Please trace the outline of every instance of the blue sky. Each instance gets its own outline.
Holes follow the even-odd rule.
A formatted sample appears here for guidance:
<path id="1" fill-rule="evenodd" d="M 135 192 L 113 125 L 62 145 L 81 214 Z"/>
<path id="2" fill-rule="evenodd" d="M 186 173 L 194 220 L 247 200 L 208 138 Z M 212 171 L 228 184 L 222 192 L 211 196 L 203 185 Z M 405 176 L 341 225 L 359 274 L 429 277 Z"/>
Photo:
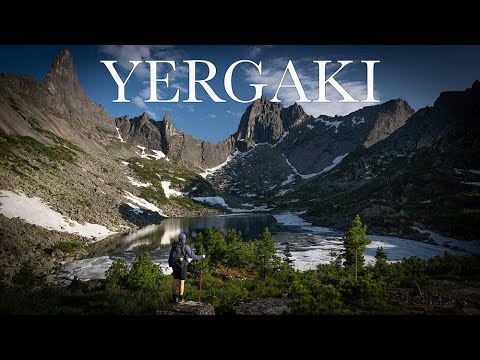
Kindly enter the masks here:
<path id="1" fill-rule="evenodd" d="M 366 70 L 360 60 L 381 60 L 375 67 L 375 97 L 383 102 L 396 98 L 404 98 L 415 110 L 428 105 L 432 105 L 440 92 L 448 90 L 462 90 L 472 85 L 473 81 L 480 78 L 480 46 L 455 46 L 355 45 L 280 45 L 270 46 L 248 45 L 193 45 L 189 46 L 141 45 L 67 45 L 46 45 L 0 46 L 0 72 L 6 72 L 31 75 L 40 80 L 44 78 L 50 67 L 53 58 L 62 48 L 69 48 L 74 56 L 74 61 L 81 84 L 93 100 L 103 105 L 112 116 L 116 117 L 124 115 L 137 116 L 146 111 L 159 121 L 167 112 L 179 129 L 200 139 L 211 141 L 220 141 L 236 131 L 242 114 L 249 104 L 238 103 L 228 97 L 224 89 L 223 80 L 226 69 L 234 62 L 241 59 L 249 59 L 256 62 L 262 61 L 262 77 L 251 65 L 245 64 L 235 70 L 233 78 L 234 91 L 240 99 L 250 99 L 255 93 L 250 83 L 267 83 L 264 92 L 268 99 L 272 99 L 289 59 L 293 62 L 309 99 L 315 99 L 318 94 L 318 67 L 312 60 L 354 60 L 354 64 L 348 66 L 335 77 L 355 98 L 365 99 Z M 149 68 L 145 65 L 136 69 L 126 86 L 126 97 L 131 103 L 115 103 L 111 101 L 117 98 L 117 87 L 110 74 L 100 60 L 118 60 L 117 67 L 120 77 L 124 80 L 132 66 L 127 60 L 176 60 L 176 72 L 169 71 L 170 81 L 168 90 L 159 82 L 160 97 L 167 99 L 174 95 L 175 88 L 180 89 L 180 101 L 188 98 L 188 67 L 182 60 L 210 60 L 217 67 L 217 74 L 210 84 L 219 97 L 228 101 L 224 103 L 214 103 L 201 88 L 197 87 L 197 98 L 202 99 L 203 103 L 144 103 L 149 90 Z M 301 104 L 310 115 L 344 115 L 363 106 L 373 105 L 367 103 L 343 104 L 336 101 L 339 97 L 336 91 L 327 86 L 327 98 L 333 99 L 332 103 L 315 103 Z M 284 88 L 279 93 L 279 98 L 285 106 L 291 105 L 298 97 L 296 90 Z M 200 66 L 196 77 L 201 78 L 206 75 L 206 69 Z M 339 65 L 334 65 L 327 68 L 329 74 L 333 73 Z M 160 67 L 158 77 L 163 77 L 165 73 Z M 287 75 L 285 84 L 292 83 Z"/>

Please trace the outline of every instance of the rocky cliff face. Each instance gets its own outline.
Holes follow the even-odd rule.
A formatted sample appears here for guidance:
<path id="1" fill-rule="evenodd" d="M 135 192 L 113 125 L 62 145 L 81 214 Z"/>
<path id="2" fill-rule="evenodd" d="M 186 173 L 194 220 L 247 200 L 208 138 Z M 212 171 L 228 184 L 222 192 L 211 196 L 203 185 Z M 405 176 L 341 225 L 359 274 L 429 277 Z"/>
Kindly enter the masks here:
<path id="1" fill-rule="evenodd" d="M 238 130 L 233 136 L 237 142 L 237 146 L 242 152 L 259 143 L 273 143 L 279 140 L 285 132 L 307 121 L 312 117 L 305 113 L 302 107 L 295 103 L 295 104 L 285 109 L 280 103 L 270 102 L 263 96 L 251 104 L 246 110 L 241 119 Z"/>
<path id="2" fill-rule="evenodd" d="M 356 212 L 377 231 L 411 231 L 410 226 L 437 229 L 445 234 L 463 234 L 467 239 L 478 235 L 478 185 L 480 181 L 480 147 L 479 124 L 480 82 L 465 91 L 442 93 L 433 106 L 422 109 L 415 114 L 405 101 L 397 99 L 379 105 L 367 107 L 345 116 L 312 118 L 297 104 L 285 108 L 262 97 L 249 106 L 242 118 L 237 132 L 224 141 L 216 144 L 197 139 L 180 131 L 167 115 L 160 121 L 152 121 L 146 113 L 136 118 L 122 117 L 115 120 L 89 98 L 79 83 L 70 53 L 64 50 L 56 58 L 44 82 L 25 76 L 0 74 L 0 139 L 2 175 L 2 188 L 12 190 L 23 189 L 28 195 L 48 198 L 70 218 L 113 225 L 118 219 L 118 208 L 124 205 L 122 189 L 141 194 L 167 211 L 181 207 L 180 202 L 163 197 L 161 181 L 169 181 L 176 191 L 196 191 L 189 196 L 220 195 L 240 205 L 248 198 L 257 205 L 271 205 L 277 210 L 309 210 L 308 216 L 319 224 L 339 228 L 347 226 Z M 125 169 L 125 161 L 139 156 L 132 151 L 136 146 L 162 151 L 171 161 L 161 160 L 148 171 L 135 170 L 135 176 L 154 174 L 153 179 L 138 179 L 157 185 L 144 189 L 138 189 L 123 177 L 136 162 L 132 161 Z M 214 189 L 197 175 L 204 169 L 216 167 L 230 158 L 228 163 L 208 178 Z M 17 141 L 4 135 L 30 136 L 53 149 L 40 147 L 29 140 Z M 166 174 L 182 173 L 190 168 L 191 189 L 183 183 L 173 183 L 187 176 L 170 176 Z M 82 207 L 86 199 L 94 199 L 94 203 Z M 122 136 L 126 143 L 120 143 L 118 133 Z M 108 220 L 101 217 L 108 212 Z"/>
<path id="3" fill-rule="evenodd" d="M 368 148 L 357 150 L 349 160 L 339 166 L 337 170 L 314 179 L 294 195 L 302 197 L 307 196 L 311 199 L 311 216 L 323 224 L 341 228 L 347 225 L 357 212 L 375 230 L 411 235 L 416 233 L 411 226 L 436 230 L 445 235 L 474 239 L 480 237 L 478 218 L 480 202 L 477 189 L 480 183 L 480 84 L 477 80 L 471 88 L 464 91 L 442 93 L 433 106 L 422 109 L 409 118 L 405 125 L 383 140 Z"/>
<path id="4" fill-rule="evenodd" d="M 57 137 L 69 140 L 84 149 L 105 153 L 105 148 L 116 136 L 115 124 L 113 118 L 106 113 L 101 105 L 94 103 L 86 94 L 80 84 L 73 63 L 73 59 L 69 50 L 63 50 L 55 59 L 49 72 L 43 84 L 30 77 L 13 75 L 2 73 L 0 77 L 0 132 L 7 134 L 30 136 L 47 145 L 55 145 L 58 141 Z"/>
<path id="5" fill-rule="evenodd" d="M 181 164 L 189 168 L 204 169 L 214 167 L 226 161 L 227 157 L 234 152 L 234 139 L 231 137 L 220 143 L 212 143 L 205 141 L 199 140 L 192 136 L 184 133 L 176 128 L 168 115 L 165 115 L 162 121 L 155 121 L 148 118 L 148 114 L 144 113 L 142 116 L 131 119 L 127 116 L 116 119 L 116 125 L 122 137 L 127 141 L 135 145 L 143 146 L 151 150 L 160 150 L 166 154 L 169 158 L 176 160 Z"/>
<path id="6" fill-rule="evenodd" d="M 217 212 L 176 195 L 198 191 L 208 191 L 209 184 L 196 173 L 158 156 L 141 159 L 135 146 L 119 139 L 114 119 L 86 95 L 77 77 L 70 51 L 64 50 L 56 57 L 45 80 L 41 82 L 31 77 L 0 73 L 0 220 L 0 268 L 9 281 L 25 262 L 31 264 L 37 274 L 51 281 L 59 263 L 72 260 L 72 254 L 62 254 L 57 247 L 68 241 L 81 245 L 101 236 L 101 230 L 88 234 L 82 231 L 84 223 L 99 229 L 108 229 L 107 233 L 131 230 L 161 221 L 164 216 L 182 216 Z M 167 118 L 159 129 L 144 116 L 134 120 L 125 120 L 126 131 L 134 133 L 133 142 L 152 143 L 155 148 L 175 148 L 173 139 L 180 136 Z M 11 193 L 23 194 L 21 200 L 11 199 L 6 194 Z M 80 231 L 80 235 L 72 235 L 67 231 Z M 16 217 L 19 211 L 22 215 L 22 219 Z M 45 205 L 53 212 L 45 211 Z M 208 149 L 202 153 L 209 156 Z M 39 210 L 32 210 L 37 205 Z"/>
<path id="7" fill-rule="evenodd" d="M 218 189 L 232 195 L 249 197 L 258 196 L 268 197 L 287 194 L 292 186 L 331 170 L 350 153 L 369 147 L 385 138 L 403 125 L 414 112 L 404 100 L 393 100 L 380 105 L 364 108 L 346 116 L 335 117 L 321 116 L 316 118 L 306 115 L 301 106 L 296 104 L 285 109 L 276 103 L 270 103 L 263 98 L 250 106 L 242 118 L 238 132 L 233 136 L 237 138 L 237 148 L 241 149 L 240 144 L 244 144 L 245 151 L 237 156 L 212 178 Z"/>

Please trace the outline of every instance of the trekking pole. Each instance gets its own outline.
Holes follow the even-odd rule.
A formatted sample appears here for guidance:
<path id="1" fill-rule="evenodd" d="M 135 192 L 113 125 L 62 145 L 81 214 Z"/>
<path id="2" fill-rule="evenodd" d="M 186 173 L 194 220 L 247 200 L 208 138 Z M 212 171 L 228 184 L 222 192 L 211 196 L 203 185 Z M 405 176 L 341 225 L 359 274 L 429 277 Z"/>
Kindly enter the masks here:
<path id="1" fill-rule="evenodd" d="M 202 282 L 203 266 L 203 260 L 202 258 L 201 263 L 200 275 L 199 292 L 199 304 L 201 301 L 202 286 Z"/>

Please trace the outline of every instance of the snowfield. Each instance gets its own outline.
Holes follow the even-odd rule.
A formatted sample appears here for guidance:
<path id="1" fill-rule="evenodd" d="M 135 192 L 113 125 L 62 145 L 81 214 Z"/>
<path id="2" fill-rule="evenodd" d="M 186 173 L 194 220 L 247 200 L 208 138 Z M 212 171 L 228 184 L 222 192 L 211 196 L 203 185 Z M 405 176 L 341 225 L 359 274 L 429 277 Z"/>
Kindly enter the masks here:
<path id="1" fill-rule="evenodd" d="M 148 187 L 152 185 L 151 183 L 147 182 L 148 183 L 143 183 L 140 181 L 136 180 L 132 177 L 131 176 L 127 176 L 127 178 L 131 184 L 137 187 Z"/>
<path id="2" fill-rule="evenodd" d="M 331 250 L 338 252 L 343 248 L 342 239 L 343 233 L 327 228 L 313 226 L 295 213 L 273 214 L 279 224 L 286 226 L 292 231 L 278 232 L 275 236 L 278 255 L 284 250 L 286 241 L 290 243 L 291 247 L 292 257 L 295 261 L 295 268 L 299 270 L 315 269 L 319 263 L 328 263 L 333 259 L 330 255 Z M 424 259 L 439 255 L 443 255 L 445 251 L 455 255 L 480 255 L 480 240 L 464 241 L 444 237 L 429 231 L 412 228 L 418 231 L 428 233 L 435 244 L 389 236 L 371 235 L 367 233 L 367 238 L 371 240 L 364 253 L 366 264 L 373 264 L 375 260 L 375 252 L 378 247 L 383 247 L 387 255 L 388 261 L 400 261 L 405 257 L 417 256 Z"/>
<path id="3" fill-rule="evenodd" d="M 300 174 L 297 170 L 282 153 L 287 163 L 292 169 L 295 173 L 304 179 L 308 179 L 319 175 L 323 173 L 331 170 L 337 166 L 349 153 L 346 153 L 346 154 L 338 156 L 333 160 L 332 164 L 326 167 L 321 171 L 317 173 L 313 173 L 305 175 L 304 174 Z"/>
<path id="4" fill-rule="evenodd" d="M 208 175 L 210 175 L 224 167 L 226 165 L 233 159 L 238 156 L 239 156 L 240 152 L 238 151 L 235 152 L 235 153 L 227 157 L 227 160 L 219 165 L 215 167 L 207 169 L 204 169 L 204 172 L 200 173 L 200 176 L 206 179 Z"/>
<path id="5" fill-rule="evenodd" d="M 125 195 L 124 196 L 127 200 L 131 201 L 131 203 L 127 203 L 133 210 L 131 211 L 138 212 L 139 212 L 138 209 L 145 209 L 159 213 L 162 217 L 167 217 L 158 207 L 144 199 L 136 196 L 132 194 L 129 192 L 125 191 Z"/>
<path id="6" fill-rule="evenodd" d="M 178 191 L 174 189 L 170 189 L 171 181 L 161 181 L 161 185 L 165 195 L 167 198 L 174 197 L 181 197 L 185 195 L 185 193 Z"/>
<path id="7" fill-rule="evenodd" d="M 324 123 L 327 127 L 328 125 L 327 130 L 331 128 L 331 127 L 335 127 L 335 132 L 333 133 L 338 133 L 338 128 L 342 122 L 343 121 L 332 121 L 324 120 L 323 118 L 319 118 L 315 120 L 315 122 L 322 121 L 320 122 Z"/>
<path id="8" fill-rule="evenodd" d="M 167 161 L 170 161 L 170 159 L 162 152 L 163 151 L 150 149 L 151 152 L 153 152 L 153 156 L 152 154 L 147 154 L 145 150 L 146 150 L 146 147 L 138 145 L 137 144 L 137 149 L 138 147 L 141 151 L 141 153 L 136 152 L 141 158 L 150 160 L 150 158 L 157 160 L 164 159 Z"/>
<path id="9" fill-rule="evenodd" d="M 75 234 L 85 237 L 94 239 L 96 241 L 103 239 L 115 233 L 104 226 L 96 224 L 86 223 L 83 225 L 62 215 L 52 209 L 39 198 L 35 197 L 31 198 L 22 193 L 18 194 L 5 190 L 0 190 L 0 213 L 9 218 L 19 218 L 24 220 L 28 223 L 37 225 L 50 230 Z"/>
<path id="10" fill-rule="evenodd" d="M 200 202 L 207 203 L 213 205 L 219 205 L 233 212 L 234 213 L 242 213 L 259 212 L 263 212 L 272 210 L 272 208 L 268 208 L 268 206 L 267 205 L 263 205 L 255 207 L 251 207 L 254 205 L 248 204 L 248 205 L 251 209 L 230 208 L 223 198 L 219 196 L 214 196 L 216 197 L 192 197 L 192 199 Z"/>
<path id="11" fill-rule="evenodd" d="M 121 141 L 120 142 L 124 143 L 125 141 L 122 137 L 118 128 L 117 126 L 116 129 L 118 136 L 117 138 Z"/>

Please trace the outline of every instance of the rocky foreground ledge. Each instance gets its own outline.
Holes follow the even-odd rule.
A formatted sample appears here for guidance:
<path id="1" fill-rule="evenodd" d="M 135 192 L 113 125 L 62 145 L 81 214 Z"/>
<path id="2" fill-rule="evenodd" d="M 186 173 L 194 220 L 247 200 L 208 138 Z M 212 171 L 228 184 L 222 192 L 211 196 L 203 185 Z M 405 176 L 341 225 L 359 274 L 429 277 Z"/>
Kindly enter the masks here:
<path id="1" fill-rule="evenodd" d="M 288 305 L 289 300 L 280 298 L 258 298 L 245 302 L 241 302 L 233 307 L 233 315 L 285 315 L 290 313 L 290 309 Z M 157 310 L 155 315 L 215 315 L 215 311 L 212 305 L 207 303 L 190 301 L 187 301 L 183 303 L 174 303 L 170 304 L 163 310 Z"/>
<path id="2" fill-rule="evenodd" d="M 190 301 L 186 301 L 183 303 L 174 303 L 170 304 L 163 310 L 157 310 L 155 315 L 215 315 L 215 311 L 212 305 L 207 303 Z"/>

